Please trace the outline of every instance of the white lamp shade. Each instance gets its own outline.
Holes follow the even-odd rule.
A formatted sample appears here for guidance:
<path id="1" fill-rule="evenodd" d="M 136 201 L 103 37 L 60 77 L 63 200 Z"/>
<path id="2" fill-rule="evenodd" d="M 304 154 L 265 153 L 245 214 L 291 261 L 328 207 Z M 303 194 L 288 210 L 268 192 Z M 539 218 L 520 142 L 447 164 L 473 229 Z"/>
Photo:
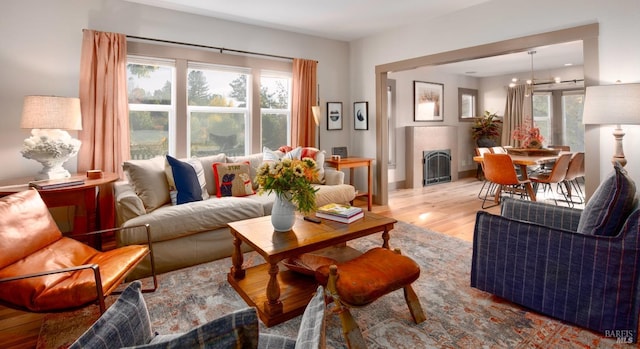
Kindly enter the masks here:
<path id="1" fill-rule="evenodd" d="M 52 129 L 75 130 L 82 130 L 82 124 L 79 98 L 48 96 L 25 96 L 24 100 L 21 124 L 21 128 L 32 129 Z"/>
<path id="2" fill-rule="evenodd" d="M 583 124 L 640 124 L 640 83 L 634 83 L 632 84 L 620 84 L 597 86 L 590 86 L 586 88 L 583 116 Z"/>

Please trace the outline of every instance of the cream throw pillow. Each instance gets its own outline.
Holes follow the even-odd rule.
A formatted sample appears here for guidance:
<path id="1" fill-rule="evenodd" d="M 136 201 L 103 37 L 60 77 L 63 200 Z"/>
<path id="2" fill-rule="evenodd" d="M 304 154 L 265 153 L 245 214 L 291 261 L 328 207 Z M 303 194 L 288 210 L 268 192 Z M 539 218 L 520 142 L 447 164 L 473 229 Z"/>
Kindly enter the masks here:
<path id="1" fill-rule="evenodd" d="M 144 204 L 146 212 L 148 213 L 170 202 L 169 189 L 165 172 L 165 157 L 155 157 L 147 160 L 131 160 L 123 162 L 123 169 L 128 180 L 131 185 Z"/>

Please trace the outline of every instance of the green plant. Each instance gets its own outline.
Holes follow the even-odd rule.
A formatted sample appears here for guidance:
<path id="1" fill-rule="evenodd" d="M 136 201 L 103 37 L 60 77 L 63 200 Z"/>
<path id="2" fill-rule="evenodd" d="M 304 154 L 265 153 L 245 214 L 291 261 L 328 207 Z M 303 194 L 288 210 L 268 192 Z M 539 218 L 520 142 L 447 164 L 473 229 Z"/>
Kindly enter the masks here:
<path id="1" fill-rule="evenodd" d="M 472 139 L 477 140 L 483 138 L 496 139 L 500 136 L 500 132 L 502 121 L 498 119 L 497 120 L 498 116 L 489 112 L 490 111 L 485 111 L 483 116 L 477 118 L 471 128 L 472 134 Z"/>
<path id="2" fill-rule="evenodd" d="M 315 161 L 310 158 L 305 158 L 301 160 L 284 158 L 280 161 L 274 162 L 266 162 L 259 168 L 257 176 L 257 182 L 259 186 L 258 193 L 269 193 L 273 192 L 282 199 L 291 200 L 296 206 L 299 211 L 306 214 L 316 209 L 315 193 L 318 191 L 310 184 L 318 179 L 318 172 Z"/>

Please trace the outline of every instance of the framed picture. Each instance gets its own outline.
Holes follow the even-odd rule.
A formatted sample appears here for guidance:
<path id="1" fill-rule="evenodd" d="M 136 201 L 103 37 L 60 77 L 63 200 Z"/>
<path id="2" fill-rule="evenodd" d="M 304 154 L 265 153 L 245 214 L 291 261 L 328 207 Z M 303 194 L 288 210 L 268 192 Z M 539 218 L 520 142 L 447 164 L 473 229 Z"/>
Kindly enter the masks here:
<path id="1" fill-rule="evenodd" d="M 354 126 L 355 130 L 368 130 L 368 102 L 354 102 Z"/>
<path id="2" fill-rule="evenodd" d="M 443 96 L 444 84 L 418 81 L 414 81 L 414 121 L 443 121 Z"/>
<path id="3" fill-rule="evenodd" d="M 343 127 L 342 102 L 327 102 L 327 130 L 341 130 Z"/>

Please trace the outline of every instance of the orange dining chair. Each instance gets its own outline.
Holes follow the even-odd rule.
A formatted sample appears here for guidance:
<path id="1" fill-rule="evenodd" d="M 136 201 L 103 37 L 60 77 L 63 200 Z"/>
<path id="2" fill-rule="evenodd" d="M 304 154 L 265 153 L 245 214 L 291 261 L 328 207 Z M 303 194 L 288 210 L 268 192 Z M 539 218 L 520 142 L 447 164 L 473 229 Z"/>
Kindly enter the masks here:
<path id="1" fill-rule="evenodd" d="M 510 155 L 506 154 L 497 154 L 489 153 L 484 155 L 483 161 L 486 179 L 496 186 L 494 201 L 495 205 L 485 206 L 489 195 L 489 191 L 485 192 L 482 206 L 483 210 L 500 204 L 500 197 L 504 191 L 512 196 L 518 193 L 522 198 L 527 196 L 531 199 L 535 199 L 535 194 L 531 186 L 531 181 L 528 179 L 523 180 L 519 178 L 516 172 Z"/>
<path id="2" fill-rule="evenodd" d="M 550 192 L 556 205 L 558 205 L 557 199 L 551 186 L 551 184 L 556 184 L 559 190 L 570 207 L 572 205 L 565 190 L 560 184 L 564 181 L 572 155 L 571 153 L 565 153 L 560 155 L 549 172 L 540 172 L 531 174 L 529 177 L 534 186 L 534 190 L 537 192 L 539 185 L 543 184 L 543 193 Z"/>
<path id="3" fill-rule="evenodd" d="M 568 167 L 567 172 L 563 181 L 564 186 L 566 189 L 568 198 L 572 204 L 576 203 L 580 204 L 584 203 L 584 195 L 579 182 L 579 179 L 584 179 L 584 152 L 577 152 L 572 155 Z M 574 192 L 578 198 L 579 202 L 574 202 L 572 192 Z"/>
<path id="4" fill-rule="evenodd" d="M 483 184 L 478 194 L 478 198 L 480 199 L 484 198 L 482 194 L 485 189 L 485 186 L 487 191 L 492 191 L 494 186 L 491 182 L 486 179 L 486 175 L 484 175 L 484 162 L 482 162 L 478 165 L 481 167 L 482 171 L 484 177 Z M 479 156 L 484 156 L 484 154 L 486 154 L 491 153 L 491 152 L 490 148 L 486 147 L 479 147 L 477 148 L 476 149 L 476 155 Z"/>
<path id="5" fill-rule="evenodd" d="M 507 154 L 507 150 L 504 147 L 500 146 L 490 147 L 491 152 L 495 154 Z"/>
<path id="6" fill-rule="evenodd" d="M 571 151 L 570 146 L 564 145 L 548 145 L 547 148 L 557 150 L 564 152 L 569 152 Z M 553 166 L 555 163 L 555 161 L 551 162 L 549 162 L 541 165 L 540 168 L 543 171 L 550 171 Z"/>

